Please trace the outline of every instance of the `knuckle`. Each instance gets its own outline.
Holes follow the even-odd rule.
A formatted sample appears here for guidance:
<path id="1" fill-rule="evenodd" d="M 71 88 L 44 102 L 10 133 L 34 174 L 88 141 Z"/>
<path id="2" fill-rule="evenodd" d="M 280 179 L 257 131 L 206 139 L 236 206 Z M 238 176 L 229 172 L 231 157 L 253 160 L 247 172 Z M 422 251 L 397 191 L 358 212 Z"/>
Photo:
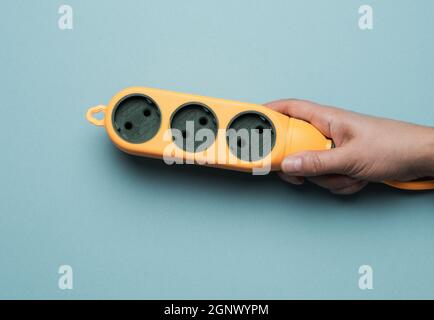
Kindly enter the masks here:
<path id="1" fill-rule="evenodd" d="M 328 189 L 332 189 L 334 190 L 347 188 L 353 186 L 353 185 L 358 183 L 358 180 L 355 179 L 350 177 L 344 176 L 338 176 L 330 180 L 330 188 Z"/>
<path id="2" fill-rule="evenodd" d="M 309 153 L 307 157 L 307 168 L 302 168 L 306 171 L 308 171 L 315 175 L 323 172 L 325 167 L 323 162 L 317 153 Z"/>
<path id="3" fill-rule="evenodd" d="M 336 189 L 330 190 L 333 194 L 340 195 L 351 195 L 356 193 L 362 190 L 367 184 L 365 181 L 361 181 L 357 183 L 347 187 L 339 189 Z"/>

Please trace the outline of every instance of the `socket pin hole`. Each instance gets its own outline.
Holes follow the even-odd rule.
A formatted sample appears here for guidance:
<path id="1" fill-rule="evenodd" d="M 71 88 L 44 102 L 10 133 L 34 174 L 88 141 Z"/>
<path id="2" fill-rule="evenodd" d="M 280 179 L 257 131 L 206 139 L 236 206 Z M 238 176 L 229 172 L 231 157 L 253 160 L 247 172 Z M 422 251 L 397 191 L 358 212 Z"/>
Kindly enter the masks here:
<path id="1" fill-rule="evenodd" d="M 133 126 L 133 124 L 131 122 L 127 121 L 124 125 L 125 129 L 127 130 L 131 130 Z"/>
<path id="2" fill-rule="evenodd" d="M 149 109 L 145 109 L 143 113 L 145 117 L 149 117 L 151 114 L 151 110 Z"/>
<path id="3" fill-rule="evenodd" d="M 204 126 L 205 125 L 208 123 L 208 119 L 205 117 L 200 117 L 199 120 L 200 125 Z"/>
<path id="4" fill-rule="evenodd" d="M 259 134 L 262 134 L 264 129 L 265 128 L 261 125 L 260 125 L 255 128 L 258 130 Z"/>
<path id="5" fill-rule="evenodd" d="M 183 139 L 186 139 L 187 138 L 187 134 L 186 130 L 183 130 L 181 131 Z"/>
<path id="6" fill-rule="evenodd" d="M 243 140 L 239 137 L 238 137 L 237 141 L 237 145 L 240 149 L 241 148 L 244 146 L 244 140 Z"/>

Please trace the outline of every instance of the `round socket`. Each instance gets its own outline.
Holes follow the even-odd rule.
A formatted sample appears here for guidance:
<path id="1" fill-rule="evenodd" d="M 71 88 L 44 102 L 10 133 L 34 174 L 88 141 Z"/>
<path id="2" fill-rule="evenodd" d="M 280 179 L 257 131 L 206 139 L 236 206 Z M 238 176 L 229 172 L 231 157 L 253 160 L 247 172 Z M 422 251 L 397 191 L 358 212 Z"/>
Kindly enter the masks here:
<path id="1" fill-rule="evenodd" d="M 216 117 L 210 108 L 200 103 L 189 103 L 179 107 L 173 114 L 171 120 L 171 127 L 173 139 L 176 145 L 183 150 L 190 152 L 197 152 L 205 150 L 215 141 L 218 126 Z"/>
<path id="2" fill-rule="evenodd" d="M 118 102 L 114 109 L 112 121 L 115 130 L 121 138 L 131 143 L 143 143 L 153 138 L 158 131 L 161 124 L 161 114 L 158 105 L 150 97 L 139 94 L 133 94 L 124 98 Z"/>
<path id="3" fill-rule="evenodd" d="M 264 115 L 258 112 L 248 111 L 250 112 L 244 112 L 233 118 L 228 127 L 226 136 L 228 145 L 232 153 L 240 159 L 246 161 L 257 161 L 267 156 L 271 151 L 275 144 L 276 136 L 274 127 L 271 121 Z"/>

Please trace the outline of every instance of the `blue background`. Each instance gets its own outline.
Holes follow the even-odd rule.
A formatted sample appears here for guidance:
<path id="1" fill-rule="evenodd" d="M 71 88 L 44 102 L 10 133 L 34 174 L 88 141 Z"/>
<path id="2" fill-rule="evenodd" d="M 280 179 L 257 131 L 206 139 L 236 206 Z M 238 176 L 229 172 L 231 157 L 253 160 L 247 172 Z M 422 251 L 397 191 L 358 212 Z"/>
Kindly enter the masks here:
<path id="1" fill-rule="evenodd" d="M 333 298 L 434 298 L 434 195 L 429 192 L 416 193 L 399 191 L 375 184 L 356 196 L 338 197 L 313 186 L 291 187 L 272 175 L 263 177 L 192 166 L 169 167 L 160 161 L 134 158 L 115 149 L 102 129 L 90 125 L 83 116 L 90 106 L 107 103 L 116 92 L 127 86 L 139 85 L 258 103 L 289 97 L 305 98 L 361 112 L 429 125 L 434 123 L 434 80 L 433 1 L 362 1 L 251 1 L 137 1 L 66 1 L 74 9 L 74 30 L 61 31 L 58 27 L 60 1 L 24 1 L 8 0 L 1 3 L 0 36 L 1 103 L 0 210 L 0 298 Z M 374 31 L 361 31 L 358 27 L 358 7 L 368 3 L 374 8 Z M 57 285 L 59 267 L 64 263 L 74 268 L 74 289 L 61 291 Z M 365 263 L 374 268 L 374 290 L 358 289 L 358 267 Z"/>

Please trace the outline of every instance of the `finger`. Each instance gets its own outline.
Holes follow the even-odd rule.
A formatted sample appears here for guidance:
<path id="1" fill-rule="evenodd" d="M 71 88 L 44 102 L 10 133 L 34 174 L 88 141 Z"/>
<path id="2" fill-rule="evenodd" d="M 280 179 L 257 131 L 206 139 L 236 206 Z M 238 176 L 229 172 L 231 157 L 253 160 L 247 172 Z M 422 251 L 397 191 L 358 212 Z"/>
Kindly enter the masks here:
<path id="1" fill-rule="evenodd" d="M 343 189 L 354 185 L 359 183 L 360 181 L 361 180 L 341 175 L 323 175 L 325 176 L 309 177 L 308 180 L 317 185 L 326 189 L 333 190 Z"/>
<path id="2" fill-rule="evenodd" d="M 315 103 L 309 101 L 293 99 L 288 99 L 284 100 L 280 100 L 264 104 L 268 107 L 276 111 L 290 116 L 299 119 L 307 121 L 313 125 L 325 135 L 331 138 L 330 124 L 334 115 L 338 109 L 332 107 L 328 107 Z"/>
<path id="3" fill-rule="evenodd" d="M 331 190 L 332 193 L 339 195 L 350 195 L 356 193 L 360 191 L 365 187 L 367 186 L 369 182 L 367 181 L 360 181 L 360 182 L 351 186 L 347 187 L 341 189 Z"/>
<path id="4" fill-rule="evenodd" d="M 345 175 L 350 162 L 350 158 L 347 154 L 345 148 L 336 148 L 331 150 L 317 151 L 305 151 L 286 157 L 281 164 L 281 168 L 284 173 L 294 176 L 317 176 L 331 174 L 341 174 Z"/>
<path id="5" fill-rule="evenodd" d="M 281 179 L 289 183 L 296 185 L 300 185 L 304 183 L 304 178 L 302 177 L 291 176 L 286 174 L 282 172 L 279 172 L 277 173 Z"/>

